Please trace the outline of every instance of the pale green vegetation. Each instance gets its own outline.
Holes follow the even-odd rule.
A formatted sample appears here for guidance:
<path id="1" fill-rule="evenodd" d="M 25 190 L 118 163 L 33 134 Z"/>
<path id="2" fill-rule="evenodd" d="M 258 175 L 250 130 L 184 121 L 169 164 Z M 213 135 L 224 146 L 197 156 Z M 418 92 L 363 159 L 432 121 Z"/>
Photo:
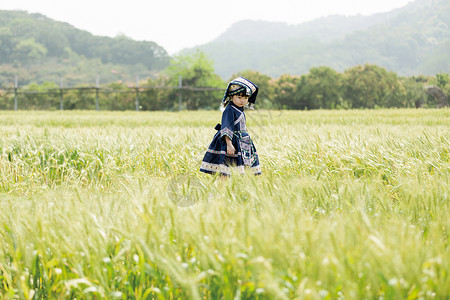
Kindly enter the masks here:
<path id="1" fill-rule="evenodd" d="M 220 118 L 220 112 L 145 113 L 123 112 L 1 112 L 0 120 L 0 298 L 183 299 L 447 299 L 450 294 L 450 257 L 449 244 L 450 222 L 450 109 L 437 110 L 285 111 L 255 111 L 247 113 L 248 126 L 259 153 L 263 171 L 263 176 L 237 175 L 226 181 L 198 172 L 199 165 Z"/>

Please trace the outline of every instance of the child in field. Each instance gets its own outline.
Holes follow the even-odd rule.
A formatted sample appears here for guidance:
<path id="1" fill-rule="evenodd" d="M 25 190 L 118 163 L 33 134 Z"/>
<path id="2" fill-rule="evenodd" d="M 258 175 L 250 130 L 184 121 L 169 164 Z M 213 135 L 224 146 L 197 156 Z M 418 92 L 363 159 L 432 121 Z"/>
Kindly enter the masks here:
<path id="1" fill-rule="evenodd" d="M 244 107 L 249 106 L 253 109 L 258 91 L 258 87 L 253 83 L 243 77 L 239 77 L 229 82 L 222 101 L 222 106 L 225 107 L 222 116 L 222 122 L 215 127 L 217 131 L 203 158 L 200 171 L 211 174 L 218 173 L 225 176 L 231 175 L 233 168 L 242 174 L 247 167 L 254 175 L 260 175 L 261 173 L 258 156 L 254 145 L 247 131 L 246 124 L 246 118 L 244 112 Z"/>

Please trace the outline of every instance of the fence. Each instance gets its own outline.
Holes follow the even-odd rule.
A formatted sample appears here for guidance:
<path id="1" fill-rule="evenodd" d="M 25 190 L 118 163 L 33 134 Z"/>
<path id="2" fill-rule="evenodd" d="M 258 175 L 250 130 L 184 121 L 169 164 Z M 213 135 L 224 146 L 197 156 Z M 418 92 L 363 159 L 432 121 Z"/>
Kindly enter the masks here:
<path id="1" fill-rule="evenodd" d="M 0 89 L 0 109 L 7 110 L 71 110 L 75 109 L 108 110 L 181 110 L 186 109 L 213 108 L 217 102 L 213 99 L 220 99 L 224 90 L 220 88 L 204 87 L 193 87 L 183 86 L 180 77 L 179 86 L 139 86 L 138 79 L 135 86 L 128 86 L 113 83 L 109 86 L 100 86 L 98 78 L 95 86 L 73 87 L 64 87 L 61 82 L 59 88 L 37 89 L 23 88 L 19 87 L 16 76 L 14 87 Z"/>

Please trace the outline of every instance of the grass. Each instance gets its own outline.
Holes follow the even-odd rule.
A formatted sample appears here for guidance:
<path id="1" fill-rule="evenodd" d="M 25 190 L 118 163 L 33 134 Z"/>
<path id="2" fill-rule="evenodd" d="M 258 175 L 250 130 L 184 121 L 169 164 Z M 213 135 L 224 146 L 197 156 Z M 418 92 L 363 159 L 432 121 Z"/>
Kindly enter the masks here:
<path id="1" fill-rule="evenodd" d="M 0 298 L 122 299 L 447 299 L 450 295 L 450 253 L 449 249 L 450 211 L 450 110 L 277 111 L 252 111 L 247 113 L 248 127 L 258 150 L 263 171 L 263 176 L 237 175 L 226 181 L 198 172 L 201 159 L 214 133 L 214 126 L 220 119 L 220 112 L 4 112 L 0 112 Z"/>

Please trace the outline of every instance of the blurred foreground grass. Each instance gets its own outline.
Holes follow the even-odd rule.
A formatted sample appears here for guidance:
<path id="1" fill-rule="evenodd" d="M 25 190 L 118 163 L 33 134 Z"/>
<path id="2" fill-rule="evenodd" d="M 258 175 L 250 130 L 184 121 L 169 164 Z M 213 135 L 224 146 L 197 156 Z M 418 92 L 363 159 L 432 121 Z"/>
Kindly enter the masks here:
<path id="1" fill-rule="evenodd" d="M 220 119 L 220 112 L 158 112 L 146 113 L 122 112 L 0 112 L 0 298 L 177 299 L 446 299 L 450 296 L 450 254 L 449 250 L 450 210 L 450 109 L 439 110 L 309 111 L 251 111 L 247 113 L 248 127 L 259 153 L 264 175 L 258 177 L 237 175 L 226 181 L 198 172 L 201 159 L 214 133 L 214 126 Z"/>

